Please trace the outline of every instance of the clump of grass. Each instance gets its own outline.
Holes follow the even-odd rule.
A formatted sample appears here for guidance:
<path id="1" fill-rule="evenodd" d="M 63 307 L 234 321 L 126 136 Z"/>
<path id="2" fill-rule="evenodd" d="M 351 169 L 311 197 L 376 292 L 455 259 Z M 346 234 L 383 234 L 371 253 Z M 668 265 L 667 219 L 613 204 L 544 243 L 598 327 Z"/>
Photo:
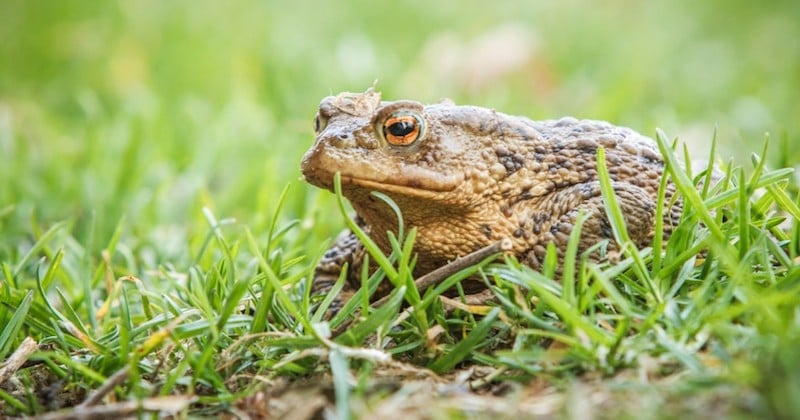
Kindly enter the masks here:
<path id="1" fill-rule="evenodd" d="M 718 183 L 710 178 L 714 167 L 695 175 L 681 168 L 666 137 L 659 132 L 658 142 L 684 206 L 683 217 L 665 246 L 638 250 L 630 243 L 600 150 L 598 165 L 608 216 L 624 254 L 617 264 L 594 263 L 576 251 L 582 218 L 571 236 L 558 283 L 551 278 L 558 264 L 553 248 L 539 273 L 509 257 L 491 264 L 491 258 L 442 280 L 441 285 L 418 291 L 413 278 L 415 230 L 399 229 L 397 237 L 389 232 L 393 252 L 386 256 L 353 222 L 347 222 L 365 244 L 379 270 L 362 274 L 363 287 L 329 323 L 321 320 L 332 296 L 312 302 L 308 283 L 316 261 L 289 251 L 297 221 L 279 222 L 285 190 L 263 236 L 204 208 L 205 237 L 195 245 L 192 263 L 180 268 L 163 263 L 155 272 L 139 273 L 135 262 L 122 254 L 120 228 L 104 247 L 96 264 L 70 235 L 68 223 L 58 223 L 40 234 L 24 256 L 0 262 L 0 360 L 6 359 L 26 336 L 34 338 L 40 347 L 0 390 L 5 415 L 30 415 L 76 405 L 107 383 L 106 401 L 138 401 L 142 411 L 159 396 L 187 396 L 173 408 L 184 413 L 208 415 L 237 409 L 237 404 L 282 378 L 301 378 L 325 372 L 331 373 L 337 414 L 342 417 L 370 409 L 362 402 L 371 377 L 383 369 L 427 369 L 428 375 L 445 374 L 463 366 L 485 366 L 491 372 L 474 385 L 510 382 L 527 383 L 541 377 L 565 390 L 574 379 L 593 374 L 609 377 L 638 368 L 645 379 L 629 382 L 641 386 L 678 375 L 689 379 L 673 393 L 690 393 L 696 388 L 727 385 L 758 396 L 753 404 L 736 409 L 783 416 L 798 413 L 793 351 L 798 335 L 800 216 L 791 169 L 768 170 L 762 158 L 754 154 L 750 173 L 728 165 Z M 450 312 L 442 292 L 470 276 L 482 279 L 498 300 L 489 306 L 456 305 Z M 396 286 L 383 305 L 372 308 L 369 297 L 383 280 Z M 44 389 L 51 395 L 63 395 L 59 405 L 49 405 Z M 342 196 L 336 195 L 341 213 L 347 215 Z M 661 193 L 660 210 L 669 205 Z M 334 294 L 345 281 L 341 277 L 334 288 Z M 91 410 L 90 405 L 65 410 Z M 665 229 L 660 218 L 655 231 Z"/>

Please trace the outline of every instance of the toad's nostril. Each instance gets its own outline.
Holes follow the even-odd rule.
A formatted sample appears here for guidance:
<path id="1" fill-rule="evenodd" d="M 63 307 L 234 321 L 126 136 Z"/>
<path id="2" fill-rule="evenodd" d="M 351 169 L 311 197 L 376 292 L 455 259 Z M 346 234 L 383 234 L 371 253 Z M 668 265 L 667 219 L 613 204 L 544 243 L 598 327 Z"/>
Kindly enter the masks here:
<path id="1" fill-rule="evenodd" d="M 338 148 L 347 148 L 354 147 L 356 143 L 355 137 L 352 133 L 348 132 L 340 132 L 335 134 L 329 138 L 330 144 Z"/>

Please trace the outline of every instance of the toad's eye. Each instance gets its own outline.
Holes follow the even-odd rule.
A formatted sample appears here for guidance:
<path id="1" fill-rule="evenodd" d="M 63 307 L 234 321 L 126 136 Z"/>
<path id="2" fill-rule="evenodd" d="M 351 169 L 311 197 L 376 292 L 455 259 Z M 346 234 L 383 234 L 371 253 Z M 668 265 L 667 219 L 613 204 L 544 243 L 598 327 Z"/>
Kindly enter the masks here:
<path id="1" fill-rule="evenodd" d="M 423 129 L 423 122 L 419 116 L 407 114 L 396 114 L 387 118 L 383 125 L 383 134 L 386 141 L 392 145 L 399 146 L 406 146 L 411 144 L 421 137 Z"/>
<path id="2" fill-rule="evenodd" d="M 327 127 L 327 122 L 328 122 L 327 118 L 317 113 L 315 117 L 314 126 L 315 133 L 318 134 Z"/>

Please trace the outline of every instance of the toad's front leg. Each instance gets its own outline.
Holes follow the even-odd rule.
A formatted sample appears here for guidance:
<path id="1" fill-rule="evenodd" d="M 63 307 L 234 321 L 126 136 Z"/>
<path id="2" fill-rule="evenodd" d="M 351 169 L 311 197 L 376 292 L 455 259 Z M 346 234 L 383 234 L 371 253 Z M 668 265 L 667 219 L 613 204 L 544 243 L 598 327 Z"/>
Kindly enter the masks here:
<path id="1" fill-rule="evenodd" d="M 347 270 L 345 283 L 339 294 L 335 297 L 326 311 L 325 319 L 329 319 L 337 313 L 350 298 L 354 295 L 358 288 L 352 279 L 354 278 L 353 273 L 357 272 L 355 267 L 360 267 L 364 252 L 363 246 L 353 232 L 348 231 L 341 234 L 334 243 L 321 258 L 315 269 L 311 289 L 312 296 L 325 295 L 329 293 L 342 273 L 342 270 Z"/>

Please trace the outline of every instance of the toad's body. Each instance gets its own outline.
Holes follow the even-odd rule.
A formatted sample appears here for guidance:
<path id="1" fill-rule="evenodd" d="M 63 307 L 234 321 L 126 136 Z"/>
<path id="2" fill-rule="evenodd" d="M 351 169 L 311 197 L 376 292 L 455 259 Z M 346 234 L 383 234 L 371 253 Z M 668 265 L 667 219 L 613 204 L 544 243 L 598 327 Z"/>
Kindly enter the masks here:
<path id="1" fill-rule="evenodd" d="M 346 93 L 322 99 L 317 118 L 316 142 L 303 158 L 302 171 L 307 182 L 331 190 L 334 173 L 340 172 L 343 195 L 349 199 L 371 238 L 385 250 L 389 250 L 386 231 L 397 229 L 397 221 L 390 207 L 369 193 L 380 190 L 396 202 L 407 226 L 417 228 L 415 250 L 418 254 L 416 275 L 425 273 L 505 237 L 513 240 L 513 253 L 525 263 L 537 268 L 551 242 L 562 253 L 579 212 L 591 215 L 583 227 L 579 248 L 584 250 L 608 238 L 610 249 L 616 248 L 605 212 L 596 169 L 597 148 L 605 148 L 608 170 L 633 243 L 645 247 L 652 240 L 657 196 L 664 164 L 653 141 L 631 130 L 602 122 L 568 118 L 539 122 L 472 106 L 457 106 L 449 102 L 427 105 L 410 101 L 382 102 L 379 94 L 371 89 L 362 94 Z M 352 234 L 342 236 L 321 261 L 315 275 L 315 289 L 326 290 L 338 276 L 344 262 L 349 263 L 353 288 L 357 286 L 364 250 Z M 681 208 L 675 206 L 665 214 L 667 230 L 676 220 Z"/>

